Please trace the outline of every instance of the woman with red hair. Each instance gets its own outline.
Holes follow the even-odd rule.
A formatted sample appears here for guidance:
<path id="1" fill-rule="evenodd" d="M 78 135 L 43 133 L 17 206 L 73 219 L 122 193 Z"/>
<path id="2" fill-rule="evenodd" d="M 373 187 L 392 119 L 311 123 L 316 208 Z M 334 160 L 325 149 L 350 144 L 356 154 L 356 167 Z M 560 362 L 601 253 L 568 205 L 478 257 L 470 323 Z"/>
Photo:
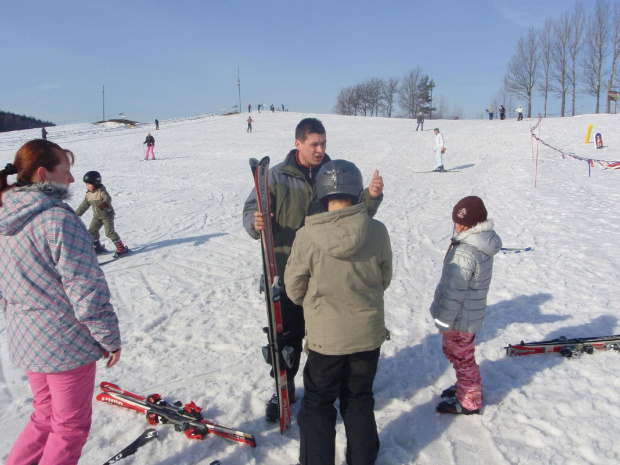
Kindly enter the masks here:
<path id="1" fill-rule="evenodd" d="M 75 182 L 70 170 L 74 160 L 72 152 L 43 139 L 28 142 L 18 150 L 13 163 L 8 163 L 0 172 L 0 308 L 4 310 L 9 353 L 12 363 L 26 370 L 33 395 L 34 412 L 6 459 L 6 465 L 38 464 L 43 465 L 77 464 L 90 431 L 96 360 L 107 358 L 107 368 L 115 365 L 121 357 L 121 344 L 118 320 L 110 301 L 110 291 L 93 249 L 91 237 L 83 223 L 63 200 L 67 198 L 70 184 Z M 9 184 L 7 178 L 17 174 L 17 183 Z"/>

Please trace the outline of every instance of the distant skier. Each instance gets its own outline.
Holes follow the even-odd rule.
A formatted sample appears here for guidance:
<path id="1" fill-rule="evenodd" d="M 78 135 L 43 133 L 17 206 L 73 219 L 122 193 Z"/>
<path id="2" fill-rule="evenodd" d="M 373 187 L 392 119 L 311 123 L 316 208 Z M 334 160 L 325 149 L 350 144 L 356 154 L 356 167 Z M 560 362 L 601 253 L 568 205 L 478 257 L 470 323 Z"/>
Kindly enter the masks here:
<path id="1" fill-rule="evenodd" d="M 499 108 L 500 120 L 504 120 L 505 118 L 505 107 L 502 105 L 501 104 Z"/>
<path id="2" fill-rule="evenodd" d="M 423 131 L 424 117 L 424 113 L 421 111 L 420 111 L 417 117 L 417 123 L 416 130 L 417 132 L 420 127 L 422 132 Z"/>
<path id="3" fill-rule="evenodd" d="M 287 294 L 294 303 L 303 306 L 306 330 L 307 360 L 304 371 L 304 395 L 297 419 L 300 429 L 300 464 L 334 464 L 336 446 L 335 441 L 336 417 L 334 403 L 339 398 L 347 439 L 347 464 L 374 464 L 380 445 L 374 411 L 373 383 L 377 370 L 381 346 L 386 339 L 384 311 L 384 291 L 389 287 L 392 277 L 392 253 L 389 234 L 384 224 L 369 217 L 366 206 L 361 201 L 364 189 L 362 174 L 354 164 L 345 160 L 332 160 L 321 167 L 316 177 L 315 192 L 326 212 L 306 217 L 304 226 L 297 232 L 286 268 L 284 278 Z"/>
<path id="4" fill-rule="evenodd" d="M 86 185 L 87 191 L 84 200 L 75 211 L 76 215 L 80 217 L 92 206 L 93 216 L 88 230 L 93 240 L 93 245 L 95 253 L 99 254 L 105 252 L 105 247 L 100 242 L 100 235 L 99 230 L 104 227 L 105 235 L 116 245 L 115 258 L 127 253 L 128 249 L 121 240 L 120 236 L 116 233 L 114 223 L 115 212 L 112 206 L 112 201 L 111 197 L 102 183 L 102 179 L 100 173 L 96 171 L 89 171 L 83 176 L 83 181 Z"/>
<path id="5" fill-rule="evenodd" d="M 252 112 L 251 111 L 251 104 L 248 104 L 248 113 Z"/>
<path id="6" fill-rule="evenodd" d="M 492 105 L 490 105 L 488 109 L 489 120 L 493 120 L 494 112 L 494 106 Z"/>
<path id="7" fill-rule="evenodd" d="M 270 106 L 270 109 L 273 114 L 274 112 L 275 114 L 275 107 L 272 103 Z"/>
<path id="8" fill-rule="evenodd" d="M 444 390 L 440 397 L 448 399 L 438 404 L 436 409 L 438 413 L 463 414 L 467 415 L 480 413 L 482 406 L 482 380 L 474 353 L 474 342 L 476 333 L 482 329 L 486 312 L 487 296 L 492 276 L 493 256 L 498 253 L 502 246 L 502 241 L 493 228 L 493 221 L 487 219 L 487 211 L 483 202 L 479 197 L 470 196 L 462 199 L 453 207 L 452 216 L 456 236 L 452 237 L 444 262 L 440 281 L 435 291 L 434 300 L 430 308 L 431 316 L 443 337 L 442 345 L 445 356 L 452 364 L 456 373 L 456 384 Z"/>
<path id="9" fill-rule="evenodd" d="M 514 111 L 518 113 L 518 116 L 517 121 L 522 121 L 523 119 L 523 109 L 522 105 L 519 105 L 517 109 Z"/>
<path id="10" fill-rule="evenodd" d="M 247 120 L 248 127 L 246 132 L 252 132 L 252 124 L 253 120 L 250 115 Z"/>
<path id="11" fill-rule="evenodd" d="M 149 160 L 149 154 L 151 155 L 153 160 L 155 160 L 154 148 L 155 144 L 155 140 L 153 136 L 152 136 L 150 132 L 148 132 L 145 140 L 142 145 L 146 144 L 147 148 L 146 146 L 145 160 Z"/>
<path id="12" fill-rule="evenodd" d="M 445 152 L 444 141 L 443 137 L 438 128 L 434 128 L 435 138 L 435 153 L 436 167 L 435 172 L 441 172 L 445 171 L 442 160 L 442 156 Z"/>
<path id="13" fill-rule="evenodd" d="M 158 119 L 155 119 L 156 130 L 159 130 L 159 123 Z"/>

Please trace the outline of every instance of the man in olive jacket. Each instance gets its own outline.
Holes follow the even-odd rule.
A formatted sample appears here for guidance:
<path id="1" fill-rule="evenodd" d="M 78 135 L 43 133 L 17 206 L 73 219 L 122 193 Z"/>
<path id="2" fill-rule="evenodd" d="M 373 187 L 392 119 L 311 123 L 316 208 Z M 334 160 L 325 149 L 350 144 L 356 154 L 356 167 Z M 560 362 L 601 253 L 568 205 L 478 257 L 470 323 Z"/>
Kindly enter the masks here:
<path id="1" fill-rule="evenodd" d="M 307 215 L 321 211 L 321 207 L 316 198 L 314 187 L 315 178 L 321 166 L 331 160 L 326 153 L 326 132 L 322 122 L 315 118 L 305 118 L 297 125 L 295 133 L 295 148 L 289 152 L 284 161 L 269 169 L 269 189 L 272 227 L 278 276 L 283 278 L 288 257 L 297 231 L 303 226 Z M 284 290 L 280 300 L 284 331 L 288 333 L 284 344 L 295 349 L 295 357 L 292 367 L 286 371 L 289 385 L 289 397 L 293 403 L 295 399 L 294 378 L 299 369 L 299 364 L 305 330 L 302 306 L 292 303 Z M 255 239 L 259 239 L 265 221 L 257 207 L 256 193 L 254 188 L 245 202 L 243 210 L 243 224 L 249 235 Z M 371 217 L 375 214 L 383 198 L 383 180 L 376 170 L 369 186 L 364 192 L 363 202 L 366 206 Z M 277 404 L 267 403 L 267 420 L 274 421 L 278 420 Z"/>

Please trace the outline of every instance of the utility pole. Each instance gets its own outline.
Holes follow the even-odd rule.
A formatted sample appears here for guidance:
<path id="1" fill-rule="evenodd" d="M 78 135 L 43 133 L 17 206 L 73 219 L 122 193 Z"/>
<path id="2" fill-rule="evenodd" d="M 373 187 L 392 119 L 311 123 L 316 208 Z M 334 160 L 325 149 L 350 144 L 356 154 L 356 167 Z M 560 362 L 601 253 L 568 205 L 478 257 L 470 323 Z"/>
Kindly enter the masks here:
<path id="1" fill-rule="evenodd" d="M 103 85 L 102 95 L 103 103 L 103 112 L 102 121 L 105 122 L 105 86 Z"/>
<path id="2" fill-rule="evenodd" d="M 433 88 L 435 84 L 432 78 L 429 84 L 430 90 L 430 97 L 431 103 L 429 111 L 429 119 L 432 119 L 433 98 L 432 96 Z"/>
<path id="3" fill-rule="evenodd" d="M 238 67 L 238 83 L 239 101 L 239 113 L 241 113 L 241 100 L 240 83 L 240 71 Z"/>

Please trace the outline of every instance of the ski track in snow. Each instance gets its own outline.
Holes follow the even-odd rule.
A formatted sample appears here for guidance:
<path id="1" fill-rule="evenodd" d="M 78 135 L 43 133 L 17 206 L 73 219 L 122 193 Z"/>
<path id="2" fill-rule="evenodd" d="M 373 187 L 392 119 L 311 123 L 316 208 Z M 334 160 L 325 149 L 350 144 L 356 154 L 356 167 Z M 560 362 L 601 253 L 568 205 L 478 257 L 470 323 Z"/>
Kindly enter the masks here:
<path id="1" fill-rule="evenodd" d="M 415 120 L 318 115 L 327 128 L 329 156 L 355 161 L 368 183 L 377 168 L 385 182 L 385 197 L 377 215 L 390 232 L 394 254 L 394 279 L 386 294 L 386 324 L 393 338 L 384 344 L 375 385 L 376 413 L 381 443 L 377 464 L 614 464 L 620 462 L 620 382 L 619 353 L 598 353 L 568 360 L 556 355 L 506 358 L 505 345 L 560 337 L 593 336 L 620 333 L 617 284 L 620 273 L 620 207 L 619 172 L 594 167 L 589 178 L 586 163 L 563 157 L 539 144 L 537 188 L 530 130 L 537 121 L 432 121 L 441 128 L 447 149 L 443 164 L 455 174 L 422 173 L 434 169 L 433 131 L 415 131 Z M 264 300 L 258 292 L 261 246 L 243 231 L 241 215 L 243 204 L 253 186 L 248 159 L 270 155 L 272 165 L 281 162 L 294 143 L 294 127 L 306 114 L 286 113 L 255 113 L 254 133 L 247 134 L 244 115 L 228 116 L 204 115 L 161 122 L 159 132 L 149 123 L 134 128 L 81 124 L 49 128 L 49 138 L 76 153 L 72 207 L 84 198 L 83 172 L 99 169 L 114 203 L 117 231 L 133 253 L 103 267 L 112 292 L 112 299 L 121 323 L 123 350 L 121 362 L 109 371 L 100 362 L 96 382 L 107 380 L 141 394 L 159 393 L 167 400 L 195 401 L 208 419 L 254 434 L 258 445 L 255 449 L 213 437 L 194 442 L 167 426 L 158 426 L 159 438 L 123 461 L 128 465 L 209 464 L 217 458 L 224 464 L 292 465 L 298 462 L 299 432 L 295 421 L 291 431 L 281 436 L 277 425 L 264 422 L 264 405 L 274 390 L 259 348 L 267 341 L 261 329 L 266 323 Z M 476 354 L 484 382 L 484 408 L 481 416 L 438 415 L 434 410 L 442 390 L 454 383 L 454 372 L 441 352 L 441 339 L 428 313 L 452 231 L 451 207 L 464 195 L 481 195 L 506 247 L 534 247 L 528 254 L 497 254 L 485 328 L 477 335 Z M 586 115 L 573 118 L 551 118 L 541 121 L 541 137 L 550 144 L 577 155 L 603 159 L 620 159 L 617 115 Z M 3 461 L 31 412 L 31 394 L 24 372 L 9 362 L 4 319 L 0 319 L 0 457 Z M 80 463 L 101 464 L 150 426 L 141 414 L 93 401 L 93 426 Z M 0 163 L 10 162 L 21 144 L 40 135 L 39 129 L 0 134 Z M 602 151 L 582 142 L 589 122 L 604 135 L 606 146 Z M 156 137 L 156 161 L 144 161 L 143 140 L 148 130 Z M 344 424 L 338 419 L 336 464 L 345 464 Z M 299 398 L 303 395 L 302 371 L 296 378 Z M 294 420 L 301 404 L 291 406 Z"/>

